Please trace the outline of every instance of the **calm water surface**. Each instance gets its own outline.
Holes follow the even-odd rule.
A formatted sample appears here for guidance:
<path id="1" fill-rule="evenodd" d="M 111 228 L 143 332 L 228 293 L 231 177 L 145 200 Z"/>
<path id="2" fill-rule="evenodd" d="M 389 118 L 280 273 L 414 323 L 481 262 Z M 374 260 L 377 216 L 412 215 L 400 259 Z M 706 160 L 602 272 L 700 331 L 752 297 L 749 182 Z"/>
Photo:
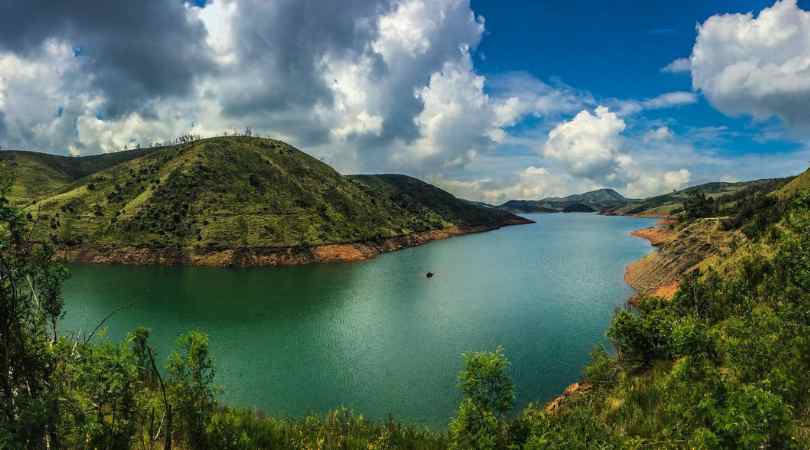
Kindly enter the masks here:
<path id="1" fill-rule="evenodd" d="M 632 293 L 622 280 L 625 265 L 649 251 L 647 242 L 629 236 L 627 232 L 651 224 L 653 220 L 585 214 L 528 215 L 538 223 L 456 238 L 388 254 L 368 262 L 269 269 L 226 269 L 74 265 L 65 290 L 67 312 L 62 327 L 69 330 L 90 330 L 111 311 L 125 306 L 107 322 L 108 336 L 118 339 L 140 324 L 152 330 L 153 344 L 164 357 L 180 334 L 192 328 L 208 333 L 224 400 L 231 404 L 254 407 L 276 415 L 296 416 L 347 406 L 372 418 L 394 417 L 435 426 L 445 425 L 460 397 L 455 386 L 463 352 L 503 346 L 512 364 L 511 372 L 517 388 L 519 405 L 552 397 L 577 378 L 594 345 L 605 342 L 605 331 L 613 311 Z M 427 270 L 437 275 L 427 280 Z"/>

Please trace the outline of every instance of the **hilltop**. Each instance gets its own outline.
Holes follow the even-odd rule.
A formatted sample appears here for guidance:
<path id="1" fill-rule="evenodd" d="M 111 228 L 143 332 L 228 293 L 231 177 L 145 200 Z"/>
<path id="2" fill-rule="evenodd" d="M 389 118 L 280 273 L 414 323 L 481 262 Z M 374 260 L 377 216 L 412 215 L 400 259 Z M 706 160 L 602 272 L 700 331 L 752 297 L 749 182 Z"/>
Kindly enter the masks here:
<path id="1" fill-rule="evenodd" d="M 669 193 L 644 199 L 630 201 L 625 204 L 605 209 L 603 213 L 618 215 L 632 215 L 656 217 L 664 217 L 679 213 L 685 200 L 692 194 L 702 194 L 711 200 L 724 198 L 724 202 L 731 206 L 738 198 L 756 191 L 773 191 L 789 181 L 793 178 L 780 178 L 776 179 L 764 179 L 740 182 L 712 182 L 689 187 Z"/>
<path id="2" fill-rule="evenodd" d="M 474 205 L 415 178 L 399 175 L 343 176 L 329 166 L 281 141 L 248 137 L 220 137 L 167 147 L 79 158 L 61 157 L 28 152 L 2 152 L 2 158 L 14 169 L 13 202 L 24 207 L 34 220 L 37 237 L 54 241 L 69 259 L 94 262 L 177 263 L 216 265 L 293 264 L 325 260 L 357 260 L 382 252 L 467 232 L 481 231 L 530 221 L 499 210 Z"/>
<path id="3" fill-rule="evenodd" d="M 510 200 L 497 207 L 501 209 L 518 213 L 541 213 L 564 212 L 594 212 L 622 207 L 632 202 L 613 189 L 604 188 L 580 194 L 576 194 L 563 197 L 551 197 L 538 200 Z"/>

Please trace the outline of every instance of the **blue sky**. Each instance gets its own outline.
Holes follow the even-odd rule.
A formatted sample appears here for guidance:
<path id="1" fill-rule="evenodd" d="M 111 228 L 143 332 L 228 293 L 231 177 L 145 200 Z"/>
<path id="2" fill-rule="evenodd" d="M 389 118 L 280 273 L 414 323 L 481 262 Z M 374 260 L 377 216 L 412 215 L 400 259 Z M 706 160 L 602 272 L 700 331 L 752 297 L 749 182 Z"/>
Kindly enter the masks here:
<path id="1" fill-rule="evenodd" d="M 594 1 L 505 2 L 490 0 L 472 0 L 472 9 L 485 18 L 486 32 L 475 52 L 475 67 L 478 72 L 490 78 L 514 71 L 524 71 L 542 80 L 564 84 L 591 94 L 597 103 L 610 103 L 610 99 L 643 99 L 674 91 L 693 91 L 697 93 L 695 102 L 671 108 L 646 111 L 626 122 L 625 136 L 639 136 L 655 124 L 665 124 L 676 136 L 680 136 L 699 153 L 723 159 L 729 163 L 725 170 L 698 166 L 691 169 L 688 185 L 724 178 L 729 180 L 790 175 L 804 170 L 807 165 L 807 135 L 803 127 L 790 127 L 777 114 L 755 118 L 746 111 L 719 111 L 693 84 L 689 72 L 670 73 L 661 70 L 676 59 L 690 57 L 698 35 L 697 26 L 718 15 L 752 13 L 754 18 L 763 10 L 775 4 L 768 1 L 680 1 L 676 2 Z M 513 133 L 531 135 L 544 122 L 528 118 L 511 129 Z M 525 153 L 525 147 L 504 147 L 501 152 Z M 807 9 L 810 2 L 798 0 L 796 8 Z M 810 40 L 803 29 L 798 39 Z"/>
<path id="2" fill-rule="evenodd" d="M 559 0 L 524 2 L 506 2 L 495 0 L 473 0 L 471 4 L 474 10 L 485 17 L 487 32 L 477 51 L 476 68 L 480 73 L 493 76 L 510 71 L 527 71 L 542 79 L 558 79 L 569 85 L 588 90 L 599 98 L 647 98 L 669 91 L 688 91 L 692 89 L 692 80 L 688 73 L 662 73 L 661 69 L 674 60 L 689 56 L 696 39 L 696 25 L 717 14 L 758 12 L 774 3 L 767 1 L 734 0 L 710 1 L 583 1 Z M 799 149 L 802 145 L 797 139 L 758 140 L 759 130 L 779 127 L 778 121 L 753 122 L 750 117 L 733 118 L 720 113 L 701 96 L 697 103 L 670 110 L 647 113 L 649 119 L 671 120 L 676 128 L 683 129 L 712 126 L 727 127 L 734 136 L 718 150 L 730 153 L 755 152 L 768 153 Z M 809 9 L 810 1 L 798 1 L 799 8 Z"/>
<path id="3" fill-rule="evenodd" d="M 542 198 L 610 186 L 629 196 L 648 196 L 707 181 L 787 176 L 806 169 L 810 156 L 810 0 L 736 1 L 655 1 L 337 0 L 158 0 L 127 3 L 127 9 L 102 0 L 67 0 L 46 8 L 35 2 L 8 2 L 0 5 L 0 146 L 83 156 L 171 140 L 184 132 L 212 136 L 249 127 L 259 134 L 286 140 L 346 173 L 398 172 L 420 177 L 463 197 L 496 203 L 513 198 Z"/>

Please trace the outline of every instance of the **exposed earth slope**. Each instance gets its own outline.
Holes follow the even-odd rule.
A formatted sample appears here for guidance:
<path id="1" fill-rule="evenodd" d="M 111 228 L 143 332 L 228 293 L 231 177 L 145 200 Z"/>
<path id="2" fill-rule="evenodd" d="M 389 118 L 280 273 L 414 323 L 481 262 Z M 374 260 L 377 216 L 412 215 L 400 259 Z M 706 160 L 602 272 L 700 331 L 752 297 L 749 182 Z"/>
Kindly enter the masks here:
<path id="1" fill-rule="evenodd" d="M 638 292 L 639 296 L 650 295 L 669 298 L 674 295 L 683 276 L 692 271 L 709 267 L 717 268 L 719 261 L 727 261 L 739 249 L 751 244 L 751 238 L 760 233 L 782 215 L 787 201 L 799 192 L 810 187 L 810 170 L 791 178 L 760 180 L 742 183 L 711 183 L 694 187 L 668 195 L 647 200 L 643 207 L 660 204 L 664 199 L 670 205 L 665 208 L 673 215 L 671 219 L 661 220 L 656 226 L 635 231 L 633 235 L 648 240 L 657 250 L 628 266 L 625 275 L 626 281 Z M 709 200 L 717 204 L 716 210 L 709 213 L 712 217 L 686 218 L 681 210 L 682 203 L 688 194 L 701 189 Z"/>

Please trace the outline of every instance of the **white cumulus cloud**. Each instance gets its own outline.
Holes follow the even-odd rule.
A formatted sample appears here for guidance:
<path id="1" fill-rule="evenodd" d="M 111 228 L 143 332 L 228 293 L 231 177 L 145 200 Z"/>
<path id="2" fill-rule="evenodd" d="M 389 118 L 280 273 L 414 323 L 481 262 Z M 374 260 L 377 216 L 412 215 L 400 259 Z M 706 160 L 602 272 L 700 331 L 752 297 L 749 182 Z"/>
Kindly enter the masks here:
<path id="1" fill-rule="evenodd" d="M 691 62 L 689 58 L 679 58 L 674 60 L 660 70 L 663 72 L 668 73 L 683 73 L 691 71 Z"/>
<path id="2" fill-rule="evenodd" d="M 661 126 L 650 130 L 645 133 L 642 139 L 644 143 L 647 143 L 659 141 L 665 141 L 669 140 L 673 138 L 673 134 L 670 128 L 665 126 Z"/>
<path id="3" fill-rule="evenodd" d="M 691 74 L 694 88 L 700 90 L 717 109 L 731 116 L 748 115 L 760 120 L 778 115 L 789 124 L 802 127 L 810 126 L 810 110 L 807 106 L 810 102 L 810 12 L 800 9 L 795 0 L 782 0 L 754 15 L 750 14 L 729 14 L 712 16 L 697 28 L 698 34 L 691 57 Z"/>
<path id="4" fill-rule="evenodd" d="M 624 120 L 604 106 L 598 106 L 594 113 L 584 110 L 579 113 L 571 120 L 560 124 L 550 131 L 543 152 L 546 157 L 561 161 L 573 175 L 591 178 L 597 178 L 611 175 L 618 164 L 619 148 L 621 141 L 621 134 L 625 127 Z"/>
<path id="5" fill-rule="evenodd" d="M 624 190 L 627 196 L 641 198 L 649 196 L 668 192 L 682 188 L 688 184 L 691 176 L 690 172 L 686 168 L 678 170 L 652 174 L 642 174 L 636 180 L 629 182 Z"/>
<path id="6" fill-rule="evenodd" d="M 622 189 L 630 195 L 643 196 L 651 195 L 682 187 L 689 181 L 689 172 L 685 168 L 672 171 L 662 171 L 656 168 L 656 164 L 639 164 L 630 152 L 626 148 L 629 144 L 622 134 L 627 126 L 624 119 L 604 106 L 598 106 L 593 113 L 583 110 L 572 119 L 558 125 L 549 132 L 548 139 L 543 148 L 543 156 L 557 162 L 572 176 L 586 179 L 600 186 L 610 186 Z M 653 130 L 643 137 L 642 141 L 646 138 L 657 141 L 664 141 L 672 138 L 672 132 L 665 126 Z"/>

